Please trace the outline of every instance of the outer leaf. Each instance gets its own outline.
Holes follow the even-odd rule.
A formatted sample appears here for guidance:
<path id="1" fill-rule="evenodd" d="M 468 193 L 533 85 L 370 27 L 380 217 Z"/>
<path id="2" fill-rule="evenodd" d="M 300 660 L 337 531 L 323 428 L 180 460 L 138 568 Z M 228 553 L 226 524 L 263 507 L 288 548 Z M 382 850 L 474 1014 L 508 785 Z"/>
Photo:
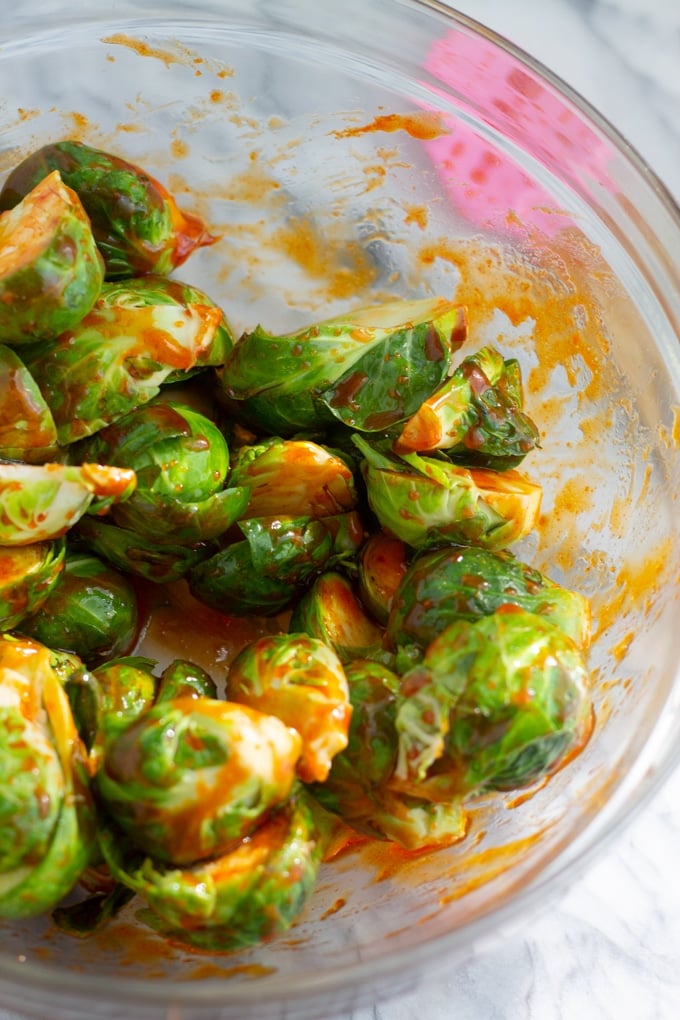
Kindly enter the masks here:
<path id="1" fill-rule="evenodd" d="M 360 430 L 380 431 L 412 414 L 450 373 L 452 352 L 463 342 L 466 330 L 463 310 L 442 298 L 388 303 L 376 308 L 366 308 L 315 325 L 288 336 L 271 336 L 260 327 L 241 338 L 225 365 L 221 378 L 225 395 L 238 403 L 247 420 L 274 434 L 289 435 L 300 429 L 321 427 L 338 419 Z"/>
<path id="2" fill-rule="evenodd" d="M 121 733 L 144 712 L 152 706 L 156 696 L 157 680 L 153 672 L 155 662 L 138 657 L 123 657 L 106 663 L 91 671 L 82 669 L 71 674 L 65 685 L 79 732 L 89 753 L 88 764 L 93 775 L 99 769 L 106 744 Z"/>
<path id="3" fill-rule="evenodd" d="M 313 785 L 313 792 L 326 809 L 338 815 L 353 829 L 371 837 L 396 842 L 408 850 L 450 845 L 465 837 L 467 823 L 460 796 L 443 803 L 405 792 L 393 784 L 398 752 L 398 737 L 396 727 L 397 697 L 400 679 L 387 668 L 373 661 L 357 660 L 345 667 L 353 710 L 348 747 L 335 758 L 327 782 Z"/>
<path id="4" fill-rule="evenodd" d="M 280 612 L 292 602 L 301 584 L 324 567 L 333 553 L 333 537 L 322 521 L 308 518 L 290 518 L 278 517 L 241 520 L 238 525 L 245 537 L 243 541 L 233 543 L 191 569 L 187 576 L 192 593 L 200 601 L 220 612 L 237 616 L 256 614 L 270 615 Z"/>

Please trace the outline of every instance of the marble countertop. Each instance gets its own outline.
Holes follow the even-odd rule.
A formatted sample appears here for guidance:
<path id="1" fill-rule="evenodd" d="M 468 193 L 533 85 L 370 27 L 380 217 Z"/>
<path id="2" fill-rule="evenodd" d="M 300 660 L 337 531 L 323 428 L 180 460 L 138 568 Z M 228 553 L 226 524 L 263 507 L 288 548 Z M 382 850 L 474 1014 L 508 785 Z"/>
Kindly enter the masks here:
<path id="1" fill-rule="evenodd" d="M 579 1020 L 676 1020 L 680 1015 L 680 880 L 677 863 L 680 846 L 680 773 L 675 773 L 651 802 L 561 900 L 499 948 L 452 970 L 446 979 L 428 983 L 406 997 L 349 1014 L 340 1020 Z M 604 114 L 639 152 L 680 202 L 680 3 L 676 0 L 540 0 L 460 0 L 452 6 L 503 35 L 549 67 Z"/>

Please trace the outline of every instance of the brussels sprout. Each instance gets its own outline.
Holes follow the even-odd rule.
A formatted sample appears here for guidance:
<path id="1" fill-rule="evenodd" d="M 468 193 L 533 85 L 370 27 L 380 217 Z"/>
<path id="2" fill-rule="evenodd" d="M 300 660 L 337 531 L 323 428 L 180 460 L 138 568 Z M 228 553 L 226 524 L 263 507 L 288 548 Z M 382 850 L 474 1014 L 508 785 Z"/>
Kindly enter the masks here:
<path id="1" fill-rule="evenodd" d="M 251 446 L 240 447 L 232 463 L 231 485 L 248 486 L 251 494 L 246 517 L 259 517 L 280 514 L 295 516 L 324 517 L 355 509 L 357 498 L 352 472 L 341 458 L 318 444 L 307 440 L 279 440 L 273 439 Z"/>
<path id="2" fill-rule="evenodd" d="M 590 606 L 588 600 L 580 594 L 561 587 L 534 568 L 522 562 L 507 551 L 496 552 L 472 547 L 445 547 L 439 549 L 420 552 L 412 562 L 395 594 L 386 630 L 386 644 L 392 649 L 412 643 L 425 649 L 448 624 L 458 619 L 472 620 L 491 613 L 503 605 L 510 603 L 545 617 L 561 629 L 581 647 L 588 647 L 590 631 Z"/>
<path id="3" fill-rule="evenodd" d="M 75 327 L 93 306 L 102 286 L 104 273 L 102 259 L 96 247 L 88 218 L 76 194 L 63 184 L 58 172 L 54 172 L 38 184 L 15 208 L 0 215 L 0 342 L 12 345 L 23 344 L 37 338 L 48 339 Z"/>
<path id="4" fill-rule="evenodd" d="M 54 459 L 57 452 L 57 430 L 52 414 L 31 374 L 13 349 L 0 344 L 0 459 L 18 460 L 33 463 Z"/>
<path id="5" fill-rule="evenodd" d="M 399 758 L 396 775 L 417 782 L 420 789 L 434 765 L 441 785 L 448 786 L 449 795 L 519 788 L 554 770 L 569 751 L 585 742 L 592 721 L 587 669 L 581 651 L 567 635 L 545 618 L 509 604 L 475 621 L 460 620 L 451 624 L 429 645 L 421 665 L 403 677 L 396 725 L 399 732 Z"/>
<path id="6" fill-rule="evenodd" d="M 345 667 L 352 707 L 348 746 L 335 757 L 329 776 L 325 783 L 313 785 L 311 789 L 323 807 L 341 817 L 345 823 L 358 832 L 377 839 L 393 841 L 409 850 L 450 845 L 465 837 L 467 821 L 460 797 L 438 802 L 404 792 L 394 785 L 394 774 L 398 758 L 397 710 L 400 681 L 397 675 L 377 662 L 357 659 Z"/>
<path id="7" fill-rule="evenodd" d="M 38 640 L 51 647 L 73 651 L 90 667 L 128 650 L 136 637 L 138 620 L 136 591 L 126 577 L 92 555 L 69 550 L 66 555 L 63 572 L 40 608 L 20 623 L 21 632 Z"/>
<path id="8" fill-rule="evenodd" d="M 0 462 L 0 503 L 2 507 L 0 518 L 0 546 L 20 546 L 49 540 L 65 534 L 85 512 L 104 513 L 114 503 L 129 498 L 136 484 L 134 471 L 116 467 L 88 463 L 72 466 L 53 463 L 42 465 L 28 465 L 16 462 Z"/>
<path id="9" fill-rule="evenodd" d="M 195 663 L 185 660 L 173 660 L 163 671 L 159 681 L 156 699 L 157 703 L 173 700 L 181 697 L 217 699 L 217 693 L 216 683 L 207 672 Z"/>
<path id="10" fill-rule="evenodd" d="M 217 694 L 215 682 L 201 667 L 185 660 L 172 660 L 158 678 L 154 672 L 156 661 L 140 656 L 124 656 L 109 661 L 92 670 L 80 669 L 73 672 L 64 683 L 80 735 L 89 753 L 88 763 L 93 776 L 100 767 L 105 747 L 154 704 L 182 697 L 198 698 L 202 697 L 215 698 Z"/>
<path id="11" fill-rule="evenodd" d="M 284 800 L 290 793 L 301 748 L 301 737 L 278 719 L 238 704 L 188 696 L 157 704 L 143 714 L 105 747 L 103 763 L 97 775 L 97 787 L 104 807 L 140 849 L 161 860 L 182 866 L 225 852 L 237 840 L 250 834 L 270 809 Z"/>
<path id="12" fill-rule="evenodd" d="M 366 615 L 352 585 L 345 576 L 335 571 L 326 571 L 316 578 L 313 583 L 303 594 L 295 606 L 290 622 L 290 630 L 303 632 L 322 641 L 334 649 L 343 663 L 358 657 L 371 657 L 371 651 L 378 653 L 382 650 L 382 629 Z"/>
<path id="13" fill-rule="evenodd" d="M 200 302 L 177 305 L 160 298 L 154 303 L 137 303 L 121 299 L 115 284 L 104 284 L 100 295 L 91 311 L 72 329 L 49 341 L 27 345 L 21 353 L 54 417 L 59 442 L 63 447 L 91 435 L 155 397 L 163 384 L 203 364 L 209 358 L 222 315 L 219 309 Z"/>
<path id="14" fill-rule="evenodd" d="M 219 374 L 225 396 L 234 402 L 237 416 L 269 434 L 290 435 L 301 429 L 321 428 L 337 419 L 357 430 L 379 432 L 410 417 L 450 373 L 452 355 L 466 337 L 465 310 L 439 297 L 414 301 L 395 301 L 376 307 L 364 308 L 314 325 L 287 336 L 272 336 L 259 327 L 241 337 Z"/>
<path id="15" fill-rule="evenodd" d="M 347 683 L 342 664 L 336 654 L 323 642 L 304 634 L 291 633 L 263 637 L 243 648 L 233 661 L 227 674 L 226 694 L 229 699 L 277 717 L 301 735 L 302 749 L 297 768 L 298 777 L 305 782 L 323 781 L 328 775 L 333 757 L 346 746 L 349 721 L 351 713 Z"/>
<path id="16" fill-rule="evenodd" d="M 404 542 L 379 530 L 370 536 L 361 550 L 360 564 L 358 576 L 359 595 L 370 614 L 382 625 L 387 623 L 394 596 L 407 570 L 407 548 Z"/>
<path id="17" fill-rule="evenodd" d="M 137 278 L 107 283 L 103 286 L 100 296 L 100 306 L 110 308 L 138 308 L 164 306 L 174 306 L 183 309 L 205 309 L 206 322 L 216 322 L 216 327 L 209 337 L 209 341 L 196 352 L 195 366 L 187 371 L 191 372 L 210 366 L 221 366 L 234 346 L 234 338 L 228 322 L 213 300 L 195 286 L 162 276 L 150 275 Z M 179 369 L 169 377 L 169 382 L 184 378 L 185 373 Z"/>
<path id="18" fill-rule="evenodd" d="M 30 639 L 4 634 L 0 636 L 0 918 L 15 918 L 38 915 L 53 908 L 72 888 L 91 859 L 95 840 L 94 811 L 88 789 L 83 750 L 59 676 L 52 666 L 50 649 Z"/>
<path id="19" fill-rule="evenodd" d="M 245 616 L 253 614 L 274 615 L 290 605 L 304 582 L 324 567 L 333 553 L 334 539 L 322 519 L 280 517 L 243 519 L 237 524 L 245 539 L 234 542 L 190 569 L 186 576 L 193 596 L 211 608 L 228 615 Z"/>
<path id="20" fill-rule="evenodd" d="M 303 788 L 297 788 L 283 805 L 273 811 L 251 835 L 222 856 L 182 869 L 172 868 L 139 854 L 113 830 L 105 829 L 101 837 L 102 849 L 115 876 L 147 901 L 150 910 L 138 913 L 138 917 L 176 942 L 183 942 L 202 949 L 232 951 L 251 945 L 287 929 L 298 916 L 314 887 L 323 851 L 323 843 L 315 824 L 315 813 Z"/>
<path id="21" fill-rule="evenodd" d="M 224 436 L 212 421 L 190 408 L 162 402 L 139 407 L 78 446 L 78 454 L 86 460 L 100 460 L 133 470 L 137 480 L 136 489 L 124 507 L 120 506 L 110 515 L 115 523 L 155 543 L 194 544 L 215 538 L 228 529 L 247 507 L 249 490 L 241 486 L 225 488 L 229 467 L 229 450 Z"/>
<path id="22" fill-rule="evenodd" d="M 384 530 L 416 549 L 441 540 L 501 549 L 529 533 L 538 521 L 542 489 L 515 471 L 495 472 L 482 469 L 468 469 L 431 457 L 408 454 L 398 457 L 382 446 L 370 444 L 357 434 L 353 440 L 364 455 L 362 466 L 370 506 Z"/>
<path id="23" fill-rule="evenodd" d="M 161 184 L 139 167 L 116 156 L 71 139 L 46 145 L 30 155 L 11 172 L 0 193 L 0 209 L 10 209 L 51 171 L 58 171 L 66 184 L 76 192 L 89 217 L 97 244 L 104 258 L 108 277 L 131 276 L 148 272 L 169 273 L 186 259 L 197 247 L 210 244 L 215 240 L 197 217 L 180 211 L 174 199 Z"/>
<path id="24" fill-rule="evenodd" d="M 56 583 L 63 568 L 65 555 L 65 543 L 62 538 L 52 541 L 39 542 L 17 547 L 0 547 L 0 630 L 10 630 L 18 626 L 21 621 L 42 606 Z"/>
<path id="25" fill-rule="evenodd" d="M 138 656 L 126 656 L 104 663 L 91 671 L 84 669 L 74 671 L 64 683 L 79 733 L 89 753 L 88 764 L 93 775 L 100 766 L 105 746 L 122 732 L 144 712 L 152 706 L 156 698 L 158 682 L 153 672 L 155 661 Z"/>
<path id="26" fill-rule="evenodd" d="M 530 451 L 539 445 L 539 433 L 534 423 L 522 410 L 522 388 L 518 362 L 513 359 L 504 360 L 501 354 L 492 347 L 486 347 L 465 359 L 435 393 L 427 399 L 405 425 L 394 445 L 395 452 L 425 452 L 444 448 L 451 459 L 469 466 L 477 465 L 498 470 L 516 467 Z"/>
<path id="27" fill-rule="evenodd" d="M 161 544 L 126 528 L 119 527 L 113 522 L 96 517 L 86 516 L 77 523 L 72 533 L 83 545 L 122 571 L 158 584 L 168 583 L 184 577 L 191 567 L 212 555 L 217 551 L 215 542 L 202 542 L 186 545 L 179 545 L 165 541 Z"/>
<path id="28" fill-rule="evenodd" d="M 345 669 L 352 708 L 348 747 L 343 757 L 344 767 L 356 772 L 367 789 L 383 786 L 391 779 L 397 762 L 398 745 L 395 724 L 396 720 L 397 696 L 400 686 L 400 679 L 392 670 L 373 660 L 356 659 L 345 665 Z M 339 769 L 333 772 L 332 781 L 337 781 Z"/>

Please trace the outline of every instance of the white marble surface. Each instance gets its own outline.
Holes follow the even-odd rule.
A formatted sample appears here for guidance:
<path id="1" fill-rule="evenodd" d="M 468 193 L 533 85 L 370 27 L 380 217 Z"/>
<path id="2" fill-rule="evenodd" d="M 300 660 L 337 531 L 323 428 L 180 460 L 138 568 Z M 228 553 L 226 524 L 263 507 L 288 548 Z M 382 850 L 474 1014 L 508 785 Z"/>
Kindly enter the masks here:
<path id="1" fill-rule="evenodd" d="M 677 1020 L 680 1014 L 680 773 L 676 773 L 563 899 L 498 950 L 453 969 L 446 980 L 434 982 L 405 997 L 348 1015 L 341 1020 Z M 676 0 L 461 0 L 450 5 L 501 33 L 557 73 L 602 112 L 640 153 L 680 202 L 680 1 Z"/>
<path id="2" fill-rule="evenodd" d="M 343 1016 L 340 1020 L 666 1020 L 680 1018 L 680 880 L 677 861 L 680 850 L 680 772 L 676 773 L 560 901 L 527 925 L 519 935 L 496 950 L 452 970 L 444 980 L 431 981 L 412 994 Z M 680 0 L 459 0 L 458 9 L 502 33 L 550 67 L 592 103 L 627 137 L 680 200 Z M 16 1020 L 1 1009 L 0 1020 Z"/>

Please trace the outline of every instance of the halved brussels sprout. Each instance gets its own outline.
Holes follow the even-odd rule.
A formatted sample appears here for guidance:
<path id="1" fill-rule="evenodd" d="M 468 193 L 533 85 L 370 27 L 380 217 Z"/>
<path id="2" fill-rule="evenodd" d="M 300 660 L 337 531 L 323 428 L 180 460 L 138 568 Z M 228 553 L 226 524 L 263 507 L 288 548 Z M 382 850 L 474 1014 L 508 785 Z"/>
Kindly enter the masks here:
<path id="1" fill-rule="evenodd" d="M 459 620 L 449 625 L 428 647 L 421 665 L 402 678 L 396 726 L 399 734 L 398 778 L 415 782 L 419 790 L 427 786 L 428 772 L 435 765 L 437 788 L 446 788 L 449 796 L 519 788 L 551 772 L 572 749 L 583 744 L 591 730 L 592 716 L 588 675 L 583 655 L 573 641 L 547 619 L 509 604 L 475 621 Z"/>
<path id="2" fill-rule="evenodd" d="M 54 459 L 57 451 L 57 430 L 52 414 L 33 377 L 14 350 L 7 346 L 0 344 L 0 459 L 18 460 L 35 463 Z"/>
<path id="3" fill-rule="evenodd" d="M 496 552 L 473 547 L 449 546 L 420 552 L 411 563 L 395 594 L 386 630 L 386 643 L 394 650 L 400 646 L 415 644 L 424 650 L 448 624 L 458 619 L 472 620 L 491 613 L 505 604 L 513 604 L 543 616 L 561 629 L 581 647 L 587 648 L 590 637 L 590 605 L 585 596 L 562 587 L 507 551 Z"/>
<path id="4" fill-rule="evenodd" d="M 95 837 L 95 821 L 84 762 L 84 752 L 61 681 L 52 664 L 52 652 L 32 639 L 0 634 L 0 918 L 34 917 L 51 909 L 73 888 L 92 856 Z"/>
<path id="5" fill-rule="evenodd" d="M 237 525 L 245 537 L 242 541 L 236 541 L 190 569 L 186 576 L 193 596 L 210 607 L 227 615 L 244 616 L 253 614 L 274 615 L 289 606 L 306 580 L 325 566 L 333 552 L 334 540 L 323 519 L 281 517 L 242 519 Z"/>
<path id="6" fill-rule="evenodd" d="M 232 463 L 231 485 L 248 486 L 250 493 L 247 516 L 260 517 L 282 514 L 293 516 L 325 517 L 352 510 L 356 507 L 357 497 L 352 472 L 340 457 L 317 443 L 306 440 L 283 440 L 271 439 L 252 446 L 243 446 L 237 452 Z"/>
<path id="7" fill-rule="evenodd" d="M 140 308 L 166 305 L 181 308 L 206 309 L 206 317 L 209 321 L 214 319 L 217 324 L 206 345 L 197 350 L 195 365 L 187 371 L 192 373 L 201 368 L 222 365 L 233 348 L 234 340 L 231 328 L 222 311 L 206 293 L 194 286 L 175 279 L 157 275 L 148 275 L 137 278 L 108 282 L 103 286 L 100 296 L 101 307 L 114 308 Z M 184 377 L 185 371 L 179 370 L 170 376 L 169 381 Z"/>
<path id="8" fill-rule="evenodd" d="M 359 595 L 368 612 L 382 625 L 387 623 L 393 600 L 407 569 L 407 548 L 404 542 L 380 530 L 373 533 L 362 547 L 358 577 Z"/>
<path id="9" fill-rule="evenodd" d="M 11 208 L 52 171 L 58 171 L 67 185 L 77 193 L 88 215 L 97 244 L 104 258 L 108 277 L 129 276 L 151 272 L 167 274 L 182 263 L 197 247 L 210 244 L 215 240 L 198 217 L 180 211 L 174 199 L 162 185 L 141 168 L 119 157 L 72 139 L 46 145 L 30 155 L 11 172 L 0 193 L 0 209 Z"/>
<path id="10" fill-rule="evenodd" d="M 291 790 L 301 746 L 300 736 L 276 718 L 242 705 L 206 698 L 187 696 L 154 705 L 105 747 L 103 762 L 97 776 L 97 788 L 104 807 L 138 847 L 157 858 L 180 866 L 222 854 L 238 840 L 251 833 L 271 808 L 285 800 Z"/>
<path id="11" fill-rule="evenodd" d="M 348 747 L 336 756 L 327 780 L 310 788 L 325 809 L 337 815 L 354 830 L 371 837 L 395 842 L 409 850 L 450 845 L 465 837 L 467 820 L 460 797 L 450 798 L 446 803 L 403 792 L 397 785 L 393 786 L 399 746 L 396 724 L 400 679 L 394 672 L 374 661 L 357 659 L 345 667 L 352 707 Z"/>
<path id="12" fill-rule="evenodd" d="M 225 437 L 211 420 L 188 407 L 161 402 L 138 407 L 78 446 L 78 454 L 88 460 L 97 460 L 134 470 L 137 482 L 135 491 L 125 505 L 117 508 L 111 515 L 115 523 L 155 543 L 194 544 L 216 538 L 228 529 L 247 507 L 249 490 L 241 486 L 226 487 L 229 465 L 229 451 Z"/>
<path id="13" fill-rule="evenodd" d="M 117 833 L 107 828 L 101 833 L 101 844 L 107 861 L 115 877 L 147 901 L 150 910 L 138 913 L 139 918 L 174 941 L 216 951 L 233 951 L 256 943 L 287 929 L 298 916 L 314 887 L 323 851 L 323 843 L 315 823 L 315 814 L 304 788 L 298 787 L 249 837 L 221 856 L 181 869 L 170 867 L 141 855 Z"/>
<path id="14" fill-rule="evenodd" d="M 121 299 L 115 284 L 105 284 L 92 310 L 75 326 L 53 340 L 29 345 L 22 351 L 24 359 L 54 417 L 60 445 L 65 446 L 91 435 L 155 397 L 166 382 L 201 365 L 209 355 L 223 315 L 219 309 L 199 301 L 180 305 L 160 299 L 155 303 L 136 304 Z"/>
<path id="15" fill-rule="evenodd" d="M 465 310 L 439 297 L 415 301 L 393 301 L 376 307 L 364 308 L 324 321 L 286 336 L 272 336 L 260 327 L 242 336 L 219 374 L 225 396 L 234 402 L 237 416 L 271 434 L 290 435 L 301 429 L 321 428 L 337 419 L 357 430 L 379 432 L 409 417 L 450 373 L 452 355 L 466 337 Z"/>
<path id="16" fill-rule="evenodd" d="M 278 717 L 301 735 L 302 747 L 296 773 L 304 782 L 323 781 L 327 777 L 334 756 L 347 745 L 347 733 L 351 712 L 347 682 L 341 661 L 332 649 L 322 642 L 305 634 L 291 633 L 285 635 L 265 636 L 246 646 L 234 659 L 229 669 L 226 684 L 226 698 Z"/>
<path id="17" fill-rule="evenodd" d="M 0 462 L 0 501 L 3 513 L 0 517 L 0 546 L 20 546 L 45 541 L 62 536 L 87 512 L 99 514 L 107 511 L 113 503 L 125 500 L 132 494 L 136 483 L 134 471 L 117 467 L 88 463 L 75 466 L 52 463 L 41 465 L 29 465 L 17 462 Z"/>
<path id="18" fill-rule="evenodd" d="M 424 452 L 445 449 L 451 459 L 467 466 L 477 465 L 498 470 L 516 467 L 530 451 L 539 445 L 539 434 L 534 422 L 522 411 L 523 399 L 519 363 L 514 359 L 506 359 L 493 347 L 485 347 L 462 361 L 453 374 L 432 396 L 427 399 L 405 425 L 394 445 L 395 452 Z"/>
<path id="19" fill-rule="evenodd" d="M 18 626 L 21 621 L 42 606 L 56 583 L 63 568 L 65 556 L 65 543 L 62 538 L 52 541 L 38 542 L 23 546 L 7 547 L 0 546 L 0 630 L 10 630 Z"/>
<path id="20" fill-rule="evenodd" d="M 358 657 L 371 657 L 371 652 L 379 654 L 382 649 L 382 630 L 365 612 L 350 581 L 337 571 L 324 571 L 303 594 L 295 606 L 290 621 L 290 630 L 303 632 L 333 648 L 343 663 Z"/>
<path id="21" fill-rule="evenodd" d="M 136 590 L 126 577 L 96 557 L 69 549 L 66 554 L 63 571 L 40 607 L 20 623 L 21 632 L 38 640 L 50 647 L 72 651 L 86 664 L 91 667 L 129 650 L 137 634 L 138 615 Z"/>
<path id="22" fill-rule="evenodd" d="M 75 327 L 94 305 L 100 291 L 104 276 L 103 262 L 95 244 L 89 220 L 77 195 L 63 183 L 58 172 L 53 172 L 24 197 L 14 209 L 0 214 L 0 342 L 15 345 L 38 339 L 49 339 Z"/>
<path id="23" fill-rule="evenodd" d="M 356 434 L 353 440 L 364 455 L 362 466 L 370 506 L 384 529 L 414 548 L 420 548 L 438 541 L 472 544 L 494 549 L 504 548 L 528 534 L 536 525 L 540 509 L 542 489 L 512 469 L 504 472 L 464 468 L 439 459 L 411 454 L 396 456 L 383 444 L 372 445 Z"/>

